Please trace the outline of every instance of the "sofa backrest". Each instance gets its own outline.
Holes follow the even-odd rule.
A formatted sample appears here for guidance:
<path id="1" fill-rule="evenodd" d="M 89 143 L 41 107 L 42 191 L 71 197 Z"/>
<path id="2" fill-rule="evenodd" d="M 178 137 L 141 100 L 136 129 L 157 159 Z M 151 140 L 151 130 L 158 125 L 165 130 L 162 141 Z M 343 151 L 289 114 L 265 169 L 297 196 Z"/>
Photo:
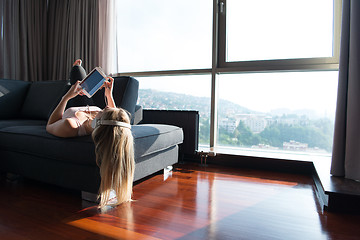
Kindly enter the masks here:
<path id="1" fill-rule="evenodd" d="M 126 110 L 131 114 L 131 115 L 133 119 L 135 111 L 136 107 L 136 104 L 138 99 L 139 83 L 136 79 L 132 77 L 122 76 L 120 77 L 115 77 L 114 80 L 114 87 L 113 94 L 117 107 L 120 107 Z"/>
<path id="2" fill-rule="evenodd" d="M 63 95 L 67 92 L 70 87 L 69 81 L 51 81 L 29 82 L 14 80 L 6 80 L 0 79 L 0 119 L 21 118 L 47 120 Z M 135 78 L 122 76 L 114 78 L 114 85 L 113 94 L 116 105 L 128 111 L 133 116 L 134 116 L 138 95 L 139 83 Z M 67 107 L 92 105 L 102 108 L 106 106 L 104 95 L 104 89 L 100 90 L 91 98 L 84 96 L 78 96 L 70 100 Z"/>
<path id="3" fill-rule="evenodd" d="M 47 120 L 52 112 L 55 108 L 63 95 L 65 94 L 69 87 L 68 85 L 68 81 L 40 81 L 38 82 L 32 82 L 29 88 L 23 103 L 20 113 L 22 118 L 31 119 Z"/>
<path id="4" fill-rule="evenodd" d="M 28 82 L 18 80 L 0 79 L 0 119 L 5 119 L 18 118 L 20 114 L 19 114 L 28 90 L 31 84 Z"/>

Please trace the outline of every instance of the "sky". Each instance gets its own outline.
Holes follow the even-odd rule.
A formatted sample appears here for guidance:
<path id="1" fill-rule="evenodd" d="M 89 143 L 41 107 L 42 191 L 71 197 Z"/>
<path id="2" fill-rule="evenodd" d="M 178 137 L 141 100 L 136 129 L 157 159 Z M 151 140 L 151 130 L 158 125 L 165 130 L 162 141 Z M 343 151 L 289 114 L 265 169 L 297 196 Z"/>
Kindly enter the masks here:
<path id="1" fill-rule="evenodd" d="M 269 73 L 233 75 L 232 74 L 220 76 L 219 92 L 219 97 L 225 99 L 235 102 L 250 109 L 262 112 L 268 112 L 280 108 L 284 108 L 294 110 L 310 109 L 316 111 L 319 116 L 333 116 L 335 112 L 337 89 L 338 71 L 326 71 L 324 72 L 295 72 Z"/>
<path id="2" fill-rule="evenodd" d="M 285 59 L 289 58 L 324 57 L 332 56 L 333 13 L 332 0 L 253 0 L 249 1 L 245 0 L 227 0 L 227 43 L 228 47 L 227 52 L 229 61 L 249 60 Z"/>

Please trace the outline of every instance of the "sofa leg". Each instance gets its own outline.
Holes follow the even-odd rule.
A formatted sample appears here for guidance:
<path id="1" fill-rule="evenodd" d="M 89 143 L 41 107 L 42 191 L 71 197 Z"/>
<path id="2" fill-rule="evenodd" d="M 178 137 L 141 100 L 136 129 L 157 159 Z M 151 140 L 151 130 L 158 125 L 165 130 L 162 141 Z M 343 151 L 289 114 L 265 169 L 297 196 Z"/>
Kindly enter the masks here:
<path id="1" fill-rule="evenodd" d="M 172 176 L 172 171 L 173 167 L 172 166 L 168 166 L 164 168 L 164 181 L 168 179 L 168 178 Z"/>
<path id="2" fill-rule="evenodd" d="M 17 182 L 19 179 L 20 181 L 21 175 L 10 173 L 6 173 L 6 181 L 9 182 Z"/>
<path id="3" fill-rule="evenodd" d="M 84 191 L 81 191 L 81 195 L 82 199 L 88 201 L 93 202 L 97 202 L 98 204 L 98 196 L 97 194 Z"/>

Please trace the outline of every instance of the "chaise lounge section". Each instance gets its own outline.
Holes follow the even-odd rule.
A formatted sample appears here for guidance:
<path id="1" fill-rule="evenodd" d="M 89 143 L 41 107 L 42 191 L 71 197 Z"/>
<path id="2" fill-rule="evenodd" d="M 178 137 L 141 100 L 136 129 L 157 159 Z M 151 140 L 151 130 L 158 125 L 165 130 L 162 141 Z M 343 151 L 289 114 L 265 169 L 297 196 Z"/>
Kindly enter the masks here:
<path id="1" fill-rule="evenodd" d="M 60 138 L 47 133 L 45 127 L 48 118 L 60 99 L 70 86 L 69 81 L 59 81 L 29 82 L 13 80 L 0 79 L 0 172 L 18 174 L 30 178 L 68 188 L 90 193 L 97 193 L 100 182 L 99 170 L 95 160 L 94 146 L 91 136 L 87 136 L 72 138 Z M 132 116 L 132 129 L 135 146 L 135 172 L 134 181 L 139 180 L 178 162 L 179 146 L 183 141 L 183 132 L 181 128 L 175 126 L 163 124 L 137 124 L 141 121 L 142 109 L 136 106 L 139 82 L 131 77 L 116 77 L 114 83 L 114 98 L 117 106 L 126 109 Z M 101 108 L 105 107 L 104 95 L 101 90 L 90 99 L 84 96 L 79 96 L 73 99 L 68 103 L 68 107 L 73 106 L 95 105 Z"/>

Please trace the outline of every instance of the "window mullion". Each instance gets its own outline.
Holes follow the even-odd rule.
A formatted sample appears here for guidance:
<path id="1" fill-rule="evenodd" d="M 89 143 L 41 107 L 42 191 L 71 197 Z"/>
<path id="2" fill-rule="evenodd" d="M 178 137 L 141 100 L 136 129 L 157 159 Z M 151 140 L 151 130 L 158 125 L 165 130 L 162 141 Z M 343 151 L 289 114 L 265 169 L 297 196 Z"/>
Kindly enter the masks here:
<path id="1" fill-rule="evenodd" d="M 219 54 L 219 48 L 220 50 L 219 41 L 220 37 L 219 36 L 219 4 L 225 0 L 218 1 L 220 0 L 213 0 L 213 18 L 212 51 L 212 63 L 211 86 L 211 99 L 210 122 L 210 151 L 214 151 L 216 146 L 217 134 L 217 109 L 218 97 L 217 91 L 218 93 L 217 82 L 217 67 L 221 58 Z M 226 9 L 221 9 L 224 11 Z"/>
<path id="2" fill-rule="evenodd" d="M 223 6 L 223 10 L 220 14 L 217 10 L 215 14 L 218 16 L 218 62 L 217 67 L 225 67 L 226 63 L 226 0 L 221 0 L 218 2 L 222 2 Z"/>

